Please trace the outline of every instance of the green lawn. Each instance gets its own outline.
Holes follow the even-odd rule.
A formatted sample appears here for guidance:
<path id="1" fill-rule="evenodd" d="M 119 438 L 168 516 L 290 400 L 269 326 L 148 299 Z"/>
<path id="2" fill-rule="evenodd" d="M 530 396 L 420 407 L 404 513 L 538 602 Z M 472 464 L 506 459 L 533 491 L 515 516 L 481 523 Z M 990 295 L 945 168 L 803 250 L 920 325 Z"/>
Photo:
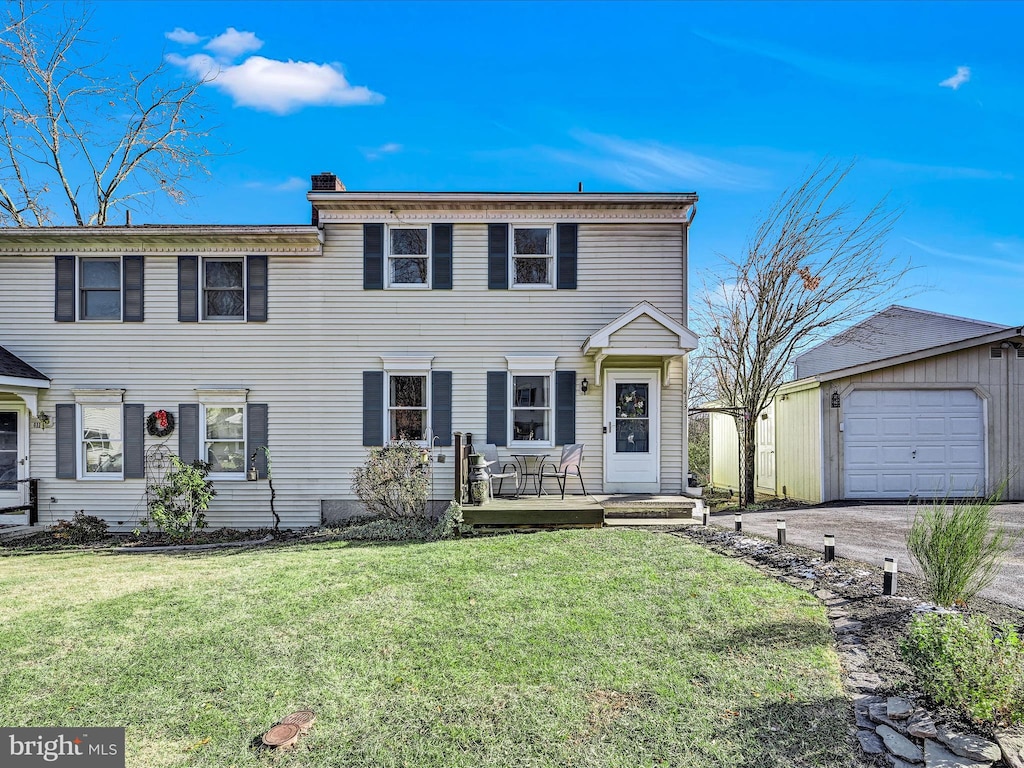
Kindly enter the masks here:
<path id="1" fill-rule="evenodd" d="M 849 716 L 824 610 L 806 593 L 763 578 L 752 569 L 667 535 L 621 529 L 560 532 L 420 544 L 361 546 L 338 542 L 189 555 L 121 555 L 81 552 L 0 556 L 0 723 L 9 726 L 126 726 L 128 766 L 602 766 L 856 766 L 846 734 Z M 291 710 L 309 707 L 319 715 L 314 728 L 291 753 L 269 754 L 251 748 L 253 740 Z"/>

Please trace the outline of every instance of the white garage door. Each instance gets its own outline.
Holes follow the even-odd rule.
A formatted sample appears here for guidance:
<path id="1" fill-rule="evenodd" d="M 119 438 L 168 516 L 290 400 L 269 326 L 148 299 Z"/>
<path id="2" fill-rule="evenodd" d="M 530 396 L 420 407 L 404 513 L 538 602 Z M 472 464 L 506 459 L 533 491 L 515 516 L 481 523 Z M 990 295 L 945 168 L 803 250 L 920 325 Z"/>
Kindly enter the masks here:
<path id="1" fill-rule="evenodd" d="M 844 443 L 844 496 L 850 499 L 969 496 L 985 493 L 985 440 L 982 401 L 972 390 L 904 389 L 900 390 L 854 390 L 843 401 Z"/>

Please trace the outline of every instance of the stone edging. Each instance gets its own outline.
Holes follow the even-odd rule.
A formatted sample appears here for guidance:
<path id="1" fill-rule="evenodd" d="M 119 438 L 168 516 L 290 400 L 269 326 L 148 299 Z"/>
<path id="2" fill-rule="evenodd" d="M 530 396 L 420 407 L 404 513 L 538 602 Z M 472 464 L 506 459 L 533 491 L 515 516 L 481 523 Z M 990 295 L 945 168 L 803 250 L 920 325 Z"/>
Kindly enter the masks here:
<path id="1" fill-rule="evenodd" d="M 808 591 L 827 607 L 845 677 L 844 684 L 852 700 L 856 725 L 850 728 L 865 755 L 886 759 L 885 765 L 899 768 L 991 768 L 999 761 L 1008 768 L 1024 768 L 1024 726 L 997 731 L 996 741 L 942 725 L 936 716 L 908 697 L 875 695 L 885 684 L 872 666 L 870 657 L 860 646 L 864 643 L 858 633 L 863 626 L 843 609 L 852 602 L 827 589 L 815 589 L 818 573 L 804 558 L 794 558 L 790 567 L 769 566 L 748 555 L 752 549 L 781 549 L 772 542 L 718 529 L 711 540 L 684 530 L 676 532 L 713 549 L 721 550 L 788 584 Z"/>
<path id="2" fill-rule="evenodd" d="M 152 553 L 181 551 L 195 551 L 234 547 L 244 547 L 260 545 L 272 541 L 274 537 L 269 534 L 262 539 L 230 542 L 226 542 L 192 545 L 175 545 L 140 547 L 125 547 L 115 548 L 111 551 L 117 554 Z"/>

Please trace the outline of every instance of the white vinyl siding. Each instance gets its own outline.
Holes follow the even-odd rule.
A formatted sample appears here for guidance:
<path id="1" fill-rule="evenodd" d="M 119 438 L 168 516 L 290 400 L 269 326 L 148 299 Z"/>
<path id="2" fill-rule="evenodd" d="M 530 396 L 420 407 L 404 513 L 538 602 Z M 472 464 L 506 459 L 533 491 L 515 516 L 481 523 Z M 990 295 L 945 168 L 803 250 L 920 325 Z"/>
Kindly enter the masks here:
<path id="1" fill-rule="evenodd" d="M 362 223 L 325 225 L 323 255 L 272 255 L 269 260 L 269 323 L 197 323 L 184 328 L 177 321 L 177 255 L 209 251 L 202 241 L 146 255 L 146 323 L 105 328 L 100 324 L 56 324 L 53 319 L 53 256 L 0 255 L 0 273 L 18 277 L 0 282 L 0 318 L 7 320 L 3 346 L 53 379 L 52 388 L 40 395 L 40 410 L 53 414 L 56 403 L 73 401 L 70 386 L 107 386 L 113 379 L 126 389 L 124 402 L 144 403 L 147 414 L 162 407 L 178 417 L 177 404 L 195 402 L 197 387 L 249 388 L 248 402 L 269 404 L 269 436 L 277 509 L 285 527 L 318 525 L 321 499 L 352 502 L 351 473 L 368 456 L 360 435 L 362 371 L 382 369 L 381 355 L 434 353 L 432 368 L 452 372 L 452 426 L 457 431 L 486 435 L 486 370 L 507 370 L 506 355 L 558 351 L 557 370 L 574 370 L 591 381 L 588 394 L 576 397 L 576 439 L 586 445 L 583 473 L 587 489 L 599 493 L 602 486 L 602 388 L 595 380 L 593 361 L 579 349 L 588 336 L 645 299 L 683 323 L 685 261 L 680 223 L 579 223 L 577 291 L 495 291 L 487 289 L 487 223 L 456 221 L 453 228 L 453 291 L 365 292 L 359 268 L 363 245 Z M 145 480 L 81 483 L 54 479 L 55 429 L 32 430 L 33 475 L 41 478 L 40 499 L 58 498 L 40 505 L 40 522 L 71 517 L 76 508 L 102 517 L 128 531 L 145 515 Z M 661 394 L 662 493 L 680 493 L 685 486 L 685 367 L 674 361 Z M 266 483 L 219 482 L 207 518 L 209 525 L 254 528 L 272 525 Z M 448 447 L 446 463 L 432 463 L 434 499 L 451 497 L 453 461 Z M 178 430 L 167 439 L 146 436 L 147 449 L 164 442 L 176 453 Z M 224 258 L 241 258 L 248 249 L 225 250 Z M 626 260 L 638 279 L 622 280 Z M 429 221 L 451 220 L 450 214 L 435 212 Z M 650 369 L 651 359 L 636 362 Z M 498 449 L 503 462 L 509 450 Z"/>

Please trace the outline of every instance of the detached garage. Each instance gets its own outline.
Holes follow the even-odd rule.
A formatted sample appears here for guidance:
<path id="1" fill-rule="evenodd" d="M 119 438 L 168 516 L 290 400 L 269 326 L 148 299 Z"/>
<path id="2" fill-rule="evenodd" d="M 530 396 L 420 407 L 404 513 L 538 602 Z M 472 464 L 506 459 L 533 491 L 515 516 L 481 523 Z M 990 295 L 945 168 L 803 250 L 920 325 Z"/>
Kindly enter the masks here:
<path id="1" fill-rule="evenodd" d="M 758 428 L 758 491 L 815 503 L 838 500 L 897 500 L 987 495 L 1006 483 L 1005 498 L 1024 500 L 1024 330 L 902 307 L 892 307 L 797 357 L 794 368 L 799 378 L 782 386 Z M 735 488 L 738 464 L 735 429 L 730 416 L 713 414 L 711 484 Z"/>

